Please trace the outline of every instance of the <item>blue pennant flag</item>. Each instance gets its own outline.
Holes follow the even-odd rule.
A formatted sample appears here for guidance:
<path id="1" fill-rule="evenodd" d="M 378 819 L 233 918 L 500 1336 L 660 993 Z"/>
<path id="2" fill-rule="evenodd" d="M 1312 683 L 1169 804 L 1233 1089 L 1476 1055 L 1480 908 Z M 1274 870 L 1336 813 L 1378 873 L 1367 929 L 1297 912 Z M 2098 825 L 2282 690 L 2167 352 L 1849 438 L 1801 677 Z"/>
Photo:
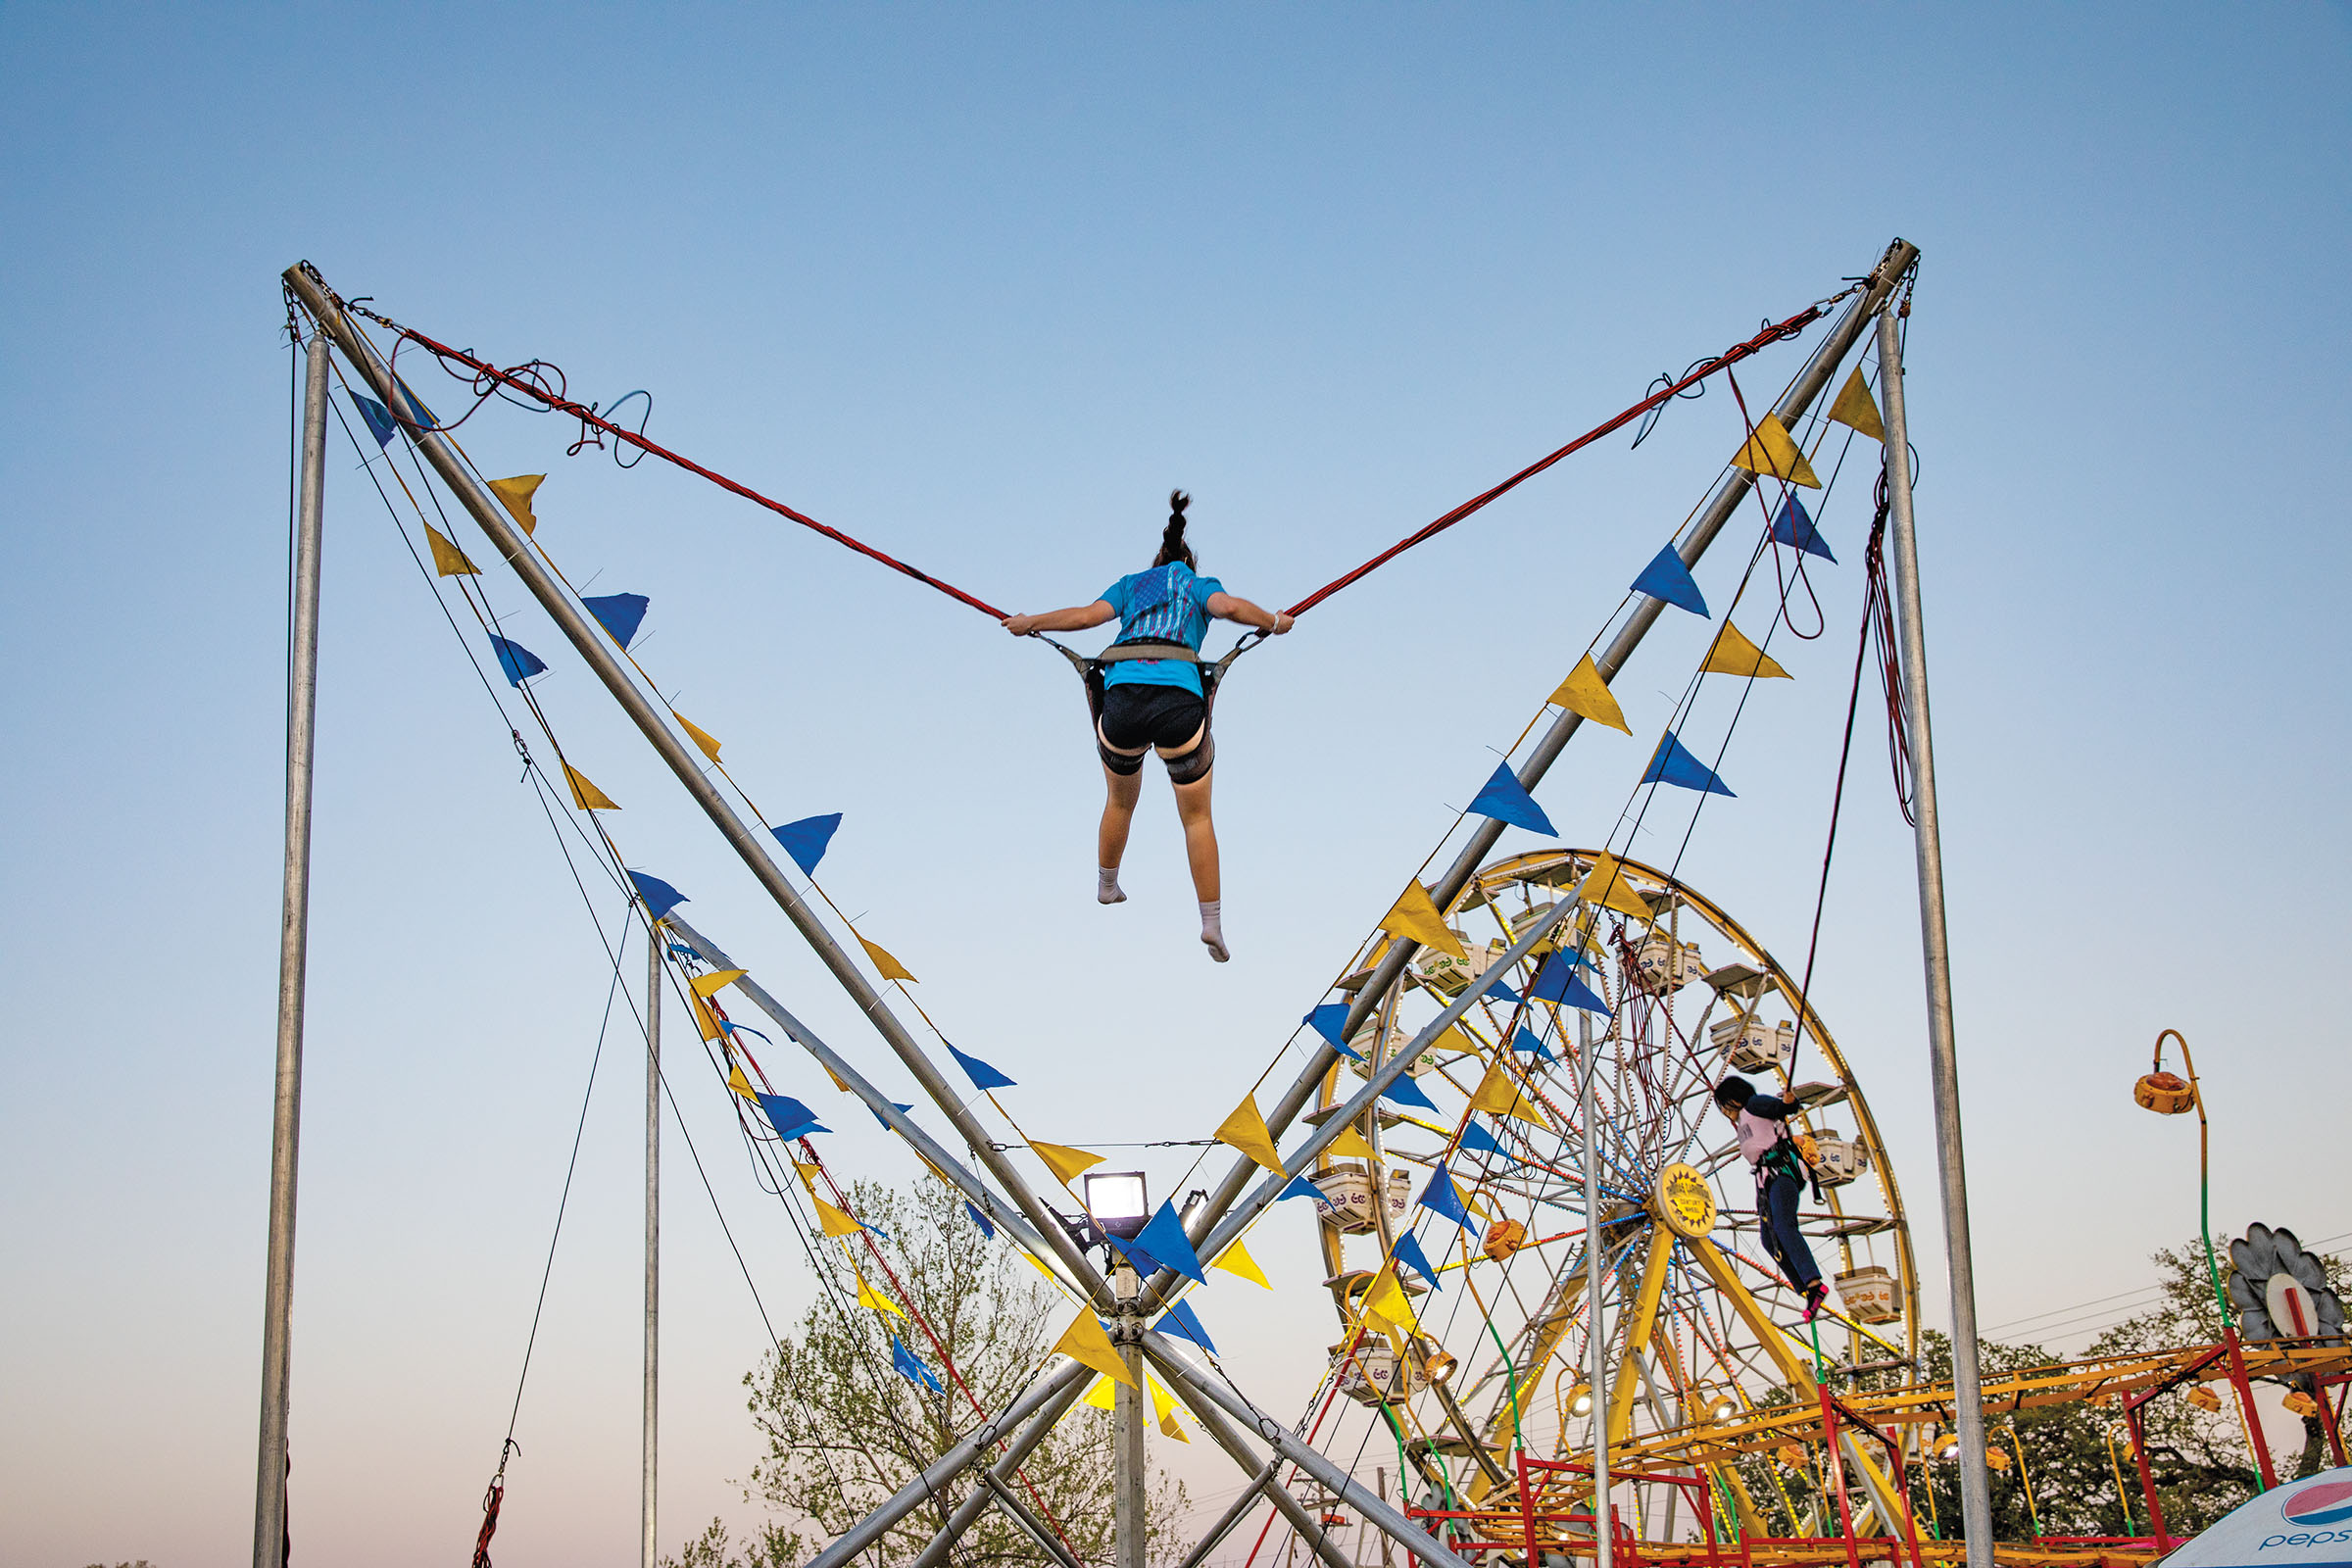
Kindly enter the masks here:
<path id="1" fill-rule="evenodd" d="M 729 1035 L 739 1032 L 753 1036 L 759 1039 L 764 1044 L 772 1045 L 772 1041 L 762 1033 L 749 1027 L 725 1018 L 717 1018 L 716 1021 L 723 1032 Z"/>
<path id="2" fill-rule="evenodd" d="M 1293 1176 L 1276 1198 L 1277 1201 L 1297 1198 L 1305 1198 L 1319 1204 L 1323 1202 L 1323 1195 L 1314 1185 L 1301 1176 Z"/>
<path id="3" fill-rule="evenodd" d="M 1430 1284 L 1433 1290 L 1442 1292 L 1442 1285 L 1437 1272 L 1415 1236 L 1408 1231 L 1397 1235 L 1391 1256 L 1397 1262 L 1410 1267 Z"/>
<path id="4" fill-rule="evenodd" d="M 1577 975 L 1574 963 L 1555 951 L 1545 961 L 1530 990 L 1531 997 L 1538 1001 L 1567 1005 L 1606 1015 L 1612 1010 L 1607 1003 Z"/>
<path id="5" fill-rule="evenodd" d="M 967 1200 L 963 1205 L 967 1214 L 982 1231 L 986 1237 L 993 1240 L 997 1233 L 996 1227 L 986 1214 Z"/>
<path id="6" fill-rule="evenodd" d="M 1556 831 L 1544 812 L 1505 763 L 1501 763 L 1470 803 L 1467 811 L 1550 836 L 1557 836 Z"/>
<path id="7" fill-rule="evenodd" d="M 1459 1148 L 1465 1151 L 1509 1158 L 1509 1154 L 1489 1131 L 1472 1119 L 1465 1122 L 1458 1142 Z"/>
<path id="8" fill-rule="evenodd" d="M 490 639 L 500 665 L 513 686 L 519 688 L 524 679 L 544 672 L 547 667 L 542 661 L 518 644 L 496 634 L 491 634 Z"/>
<path id="9" fill-rule="evenodd" d="M 1515 1004 L 1523 1003 L 1525 999 L 1504 982 L 1498 980 L 1488 987 L 1483 998 L 1490 1003 L 1506 1003 Z"/>
<path id="10" fill-rule="evenodd" d="M 809 1107 L 792 1098 L 760 1093 L 758 1099 L 778 1138 L 785 1141 L 790 1141 L 811 1133 L 832 1131 L 820 1124 Z"/>
<path id="11" fill-rule="evenodd" d="M 979 1090 L 986 1091 L 1016 1086 L 1015 1082 L 983 1060 L 965 1054 L 949 1044 L 948 1049 L 958 1064 Z"/>
<path id="12" fill-rule="evenodd" d="M 1664 783 L 1700 792 L 1737 798 L 1715 772 L 1689 751 L 1671 730 L 1663 736 L 1642 778 L 1642 783 Z"/>
<path id="13" fill-rule="evenodd" d="M 882 1126 L 887 1130 L 891 1130 L 889 1121 L 878 1110 L 868 1104 L 869 1113 L 873 1114 L 878 1124 Z M 914 1107 L 910 1104 L 892 1102 L 893 1107 L 905 1114 L 910 1114 Z"/>
<path id="14" fill-rule="evenodd" d="M 1171 1202 L 1164 1202 L 1135 1240 L 1163 1263 L 1200 1284 L 1206 1284 L 1203 1268 Z"/>
<path id="15" fill-rule="evenodd" d="M 429 429 L 439 428 L 437 417 L 421 402 L 405 381 L 399 381 L 398 386 L 401 397 L 408 407 L 410 419 Z"/>
<path id="16" fill-rule="evenodd" d="M 1771 536 L 1777 542 L 1822 558 L 1836 564 L 1836 560 L 1805 509 L 1794 493 L 1786 494 L 1773 522 Z"/>
<path id="17" fill-rule="evenodd" d="M 922 1361 L 913 1354 L 894 1333 L 891 1340 L 893 1368 L 909 1381 L 934 1393 L 944 1394 L 944 1389 L 939 1380 Z"/>
<path id="18" fill-rule="evenodd" d="M 1643 569 L 1631 586 L 1632 590 L 1674 605 L 1704 617 L 1710 616 L 1707 606 L 1688 567 L 1671 545 L 1667 545 Z"/>
<path id="19" fill-rule="evenodd" d="M 1138 1274 L 1148 1278 L 1166 1266 L 1141 1243 L 1140 1239 L 1130 1240 L 1105 1235 L 1104 1241 L 1119 1253 Z"/>
<path id="20" fill-rule="evenodd" d="M 1430 1180 L 1418 1200 L 1419 1204 L 1466 1229 L 1475 1231 L 1477 1227 L 1454 1188 L 1446 1164 L 1441 1161 L 1433 1170 Z"/>
<path id="21" fill-rule="evenodd" d="M 630 592 L 606 596 L 584 597 L 583 604 L 619 646 L 625 650 L 639 628 L 650 604 L 648 597 Z"/>
<path id="22" fill-rule="evenodd" d="M 806 818 L 774 828 L 773 835 L 806 876 L 812 876 L 842 820 L 842 814 L 837 812 Z"/>
<path id="23" fill-rule="evenodd" d="M 1300 1020 L 1314 1029 L 1316 1033 L 1340 1053 L 1358 1062 L 1365 1060 L 1361 1054 L 1348 1046 L 1341 1036 L 1349 1008 L 1349 1004 L 1342 1002 L 1319 1004 Z"/>
<path id="24" fill-rule="evenodd" d="M 673 942 L 666 945 L 670 954 L 681 958 L 692 960 L 698 963 L 702 961 L 702 956 L 692 948 L 685 945 Z"/>
<path id="25" fill-rule="evenodd" d="M 1400 1073 L 1394 1081 L 1380 1092 L 1380 1097 L 1397 1103 L 1427 1110 L 1438 1115 L 1439 1109 L 1408 1073 Z"/>
<path id="26" fill-rule="evenodd" d="M 388 410 L 381 403 L 352 391 L 349 395 L 373 438 L 377 441 L 380 449 L 386 447 L 397 431 L 397 427 Z"/>
<path id="27" fill-rule="evenodd" d="M 1189 1302 L 1177 1301 L 1155 1326 L 1160 1333 L 1176 1335 L 1191 1341 L 1213 1355 L 1218 1352 Z"/>
<path id="28" fill-rule="evenodd" d="M 1514 1034 L 1510 1046 L 1511 1051 L 1531 1054 L 1537 1061 L 1547 1061 L 1553 1059 L 1552 1054 L 1538 1037 L 1522 1025 Z"/>
<path id="29" fill-rule="evenodd" d="M 630 871 L 629 876 L 646 904 L 649 918 L 658 921 L 679 905 L 690 901 L 665 881 L 646 873 Z"/>

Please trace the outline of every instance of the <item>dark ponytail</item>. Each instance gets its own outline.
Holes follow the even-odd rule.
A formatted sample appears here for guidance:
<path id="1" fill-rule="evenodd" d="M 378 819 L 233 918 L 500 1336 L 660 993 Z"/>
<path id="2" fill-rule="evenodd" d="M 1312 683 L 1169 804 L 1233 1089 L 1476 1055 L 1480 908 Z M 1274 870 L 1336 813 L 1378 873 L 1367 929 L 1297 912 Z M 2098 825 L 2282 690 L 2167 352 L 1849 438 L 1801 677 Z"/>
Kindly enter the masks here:
<path id="1" fill-rule="evenodd" d="M 1184 538 L 1186 522 L 1185 514 L 1190 502 L 1189 496 L 1180 490 L 1172 490 L 1169 501 L 1171 512 L 1153 566 L 1157 567 L 1180 561 L 1190 568 L 1197 569 L 1197 559 Z"/>

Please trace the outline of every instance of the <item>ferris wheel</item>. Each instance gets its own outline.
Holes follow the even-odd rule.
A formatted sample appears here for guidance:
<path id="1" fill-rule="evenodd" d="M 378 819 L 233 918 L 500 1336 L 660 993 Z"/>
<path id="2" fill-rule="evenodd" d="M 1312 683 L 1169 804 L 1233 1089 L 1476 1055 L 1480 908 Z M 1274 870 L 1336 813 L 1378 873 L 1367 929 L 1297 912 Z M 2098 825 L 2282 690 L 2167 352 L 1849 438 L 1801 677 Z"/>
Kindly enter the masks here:
<path id="1" fill-rule="evenodd" d="M 1726 911 L 1666 872 L 1620 858 L 1622 896 L 1554 931 L 1582 988 L 1547 1003 L 1532 981 L 1551 954 L 1541 946 L 1408 1069 L 1414 1089 L 1365 1114 L 1318 1168 L 1318 1243 L 1343 1334 L 1330 1350 L 1329 1389 L 1372 1409 L 1421 1475 L 1432 1504 L 1477 1506 L 1515 1452 L 1554 1460 L 1589 1454 L 1600 1430 L 1615 1453 L 1688 1463 L 1710 1449 L 1706 1435 L 1810 1391 L 1816 1366 L 1909 1374 L 1918 1355 L 1918 1283 L 1901 1197 L 1878 1127 L 1847 1059 L 1790 974 Z M 1596 852 L 1565 849 L 1512 857 L 1485 866 L 1445 912 L 1463 956 L 1428 950 L 1348 1045 L 1364 1061 L 1335 1064 L 1308 1119 L 1328 1120 L 1367 1077 L 1594 870 Z M 1814 1325 L 1760 1245 L 1753 1178 L 1713 1100 L 1714 1084 L 1735 1071 L 1800 1108 L 1790 1127 L 1811 1139 L 1820 1193 L 1800 1205 L 1800 1226 L 1836 1295 Z M 1425 1224 L 1418 1250 L 1434 1270 L 1379 1269 L 1417 1215 L 1415 1197 L 1441 1168 L 1450 1177 L 1469 1224 Z M 1419 1332 L 1399 1337 L 1363 1333 L 1365 1294 L 1402 1290 Z M 1603 1398 L 1594 1398 L 1588 1370 L 1595 1364 L 1586 1241 L 1597 1233 Z M 1717 1459 L 1715 1504 L 1749 1515 L 1756 1505 L 1734 1467 Z M 1363 985 L 1378 955 L 1373 954 L 1340 988 Z M 1517 1080 L 1506 1101 L 1494 1095 L 1497 1072 Z M 1670 1536 L 1677 1493 L 1660 1499 Z M 1580 1104 L 1589 1063 L 1591 1119 Z M 1600 1200 L 1588 1214 L 1588 1176 Z"/>

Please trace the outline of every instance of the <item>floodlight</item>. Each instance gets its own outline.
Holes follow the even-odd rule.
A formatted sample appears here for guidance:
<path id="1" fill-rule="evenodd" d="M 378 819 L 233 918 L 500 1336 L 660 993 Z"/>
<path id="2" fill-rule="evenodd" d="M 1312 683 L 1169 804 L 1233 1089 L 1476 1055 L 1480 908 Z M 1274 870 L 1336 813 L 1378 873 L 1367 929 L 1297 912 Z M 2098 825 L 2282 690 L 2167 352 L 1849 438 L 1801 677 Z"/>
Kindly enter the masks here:
<path id="1" fill-rule="evenodd" d="M 1730 1397 L 1723 1397 L 1714 1402 L 1709 1410 L 1709 1420 L 1717 1422 L 1725 1421 L 1735 1414 L 1739 1406 Z"/>
<path id="2" fill-rule="evenodd" d="M 1589 1385 L 1580 1383 L 1573 1388 L 1569 1396 L 1568 1407 L 1572 1414 L 1580 1416 L 1591 1414 L 1593 1402 L 1592 1391 Z"/>
<path id="3" fill-rule="evenodd" d="M 1423 1362 L 1423 1370 L 1430 1383 L 1442 1386 L 1447 1383 L 1457 1368 L 1457 1359 L 1442 1349 L 1432 1350 Z"/>
<path id="4" fill-rule="evenodd" d="M 1104 1235 L 1131 1241 L 1146 1227 L 1152 1217 L 1145 1175 L 1140 1172 L 1089 1173 L 1082 1177 L 1084 1206 Z"/>

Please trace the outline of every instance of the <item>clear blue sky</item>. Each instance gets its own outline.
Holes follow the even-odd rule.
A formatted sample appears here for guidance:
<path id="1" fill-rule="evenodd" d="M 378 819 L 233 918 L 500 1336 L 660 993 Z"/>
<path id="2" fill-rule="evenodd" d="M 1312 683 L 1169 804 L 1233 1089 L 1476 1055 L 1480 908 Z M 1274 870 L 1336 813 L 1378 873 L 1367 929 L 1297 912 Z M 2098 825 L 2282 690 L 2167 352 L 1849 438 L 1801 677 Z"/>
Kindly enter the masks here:
<path id="1" fill-rule="evenodd" d="M 2216 1115 L 2216 1222 L 2352 1231 L 2341 1190 L 2348 16 L 2342 7 L 2174 8 L 178 8 L 17 5 L 0 14 L 0 359 L 10 612 L 0 1556 L 28 1568 L 148 1556 L 166 1568 L 244 1561 L 248 1545 L 276 923 L 288 361 L 276 273 L 309 257 L 340 290 L 504 363 L 540 355 L 576 392 L 656 393 L 653 433 L 1009 608 L 1081 601 L 1148 560 L 1165 490 L 1191 488 L 1203 561 L 1238 592 L 1285 603 L 1631 399 L 1863 270 L 1892 234 L 1925 252 L 1909 338 L 1984 1319 L 1997 1323 L 2125 1290 L 2194 1225 L 2192 1136 L 2126 1092 L 2164 1025 L 2200 1047 Z M 1096 781 L 1076 693 L 1059 662 L 981 617 L 652 464 L 565 460 L 555 421 L 500 408 L 467 428 L 491 471 L 548 471 L 542 537 L 600 587 L 650 594 L 648 661 L 773 813 L 847 812 L 827 883 L 921 975 L 949 1029 L 1020 1079 L 1033 1129 L 1071 1142 L 1201 1136 L 1254 1074 L 1734 443 L 1721 395 L 1676 408 L 1656 439 L 1587 455 L 1331 605 L 1243 669 L 1218 712 L 1233 964 L 1197 951 L 1165 787 L 1153 779 L 1120 910 L 1087 899 Z M 471 674 L 338 437 L 329 480 L 294 1530 L 308 1559 L 366 1566 L 463 1553 L 505 1417 L 605 968 L 560 859 Z M 501 1567 L 634 1556 L 635 1218 L 630 1075 L 599 1088 L 510 1501 Z M 1838 631 L 1793 654 L 1728 759 L 1687 872 L 1784 955 L 1801 950 L 1854 616 L 1855 497 L 1829 523 Z M 1895 1146 L 1924 1259 L 1937 1248 L 1908 844 L 1871 741 L 1823 942 L 1819 995 Z M 558 665 L 545 688 L 568 743 L 622 805 L 622 842 L 694 897 L 693 912 L 847 1048 L 881 1054 L 511 582 L 491 582 L 519 638 Z M 734 1380 L 760 1348 L 759 1324 L 699 1191 L 671 1202 L 664 1540 L 747 1514 L 752 1436 Z M 1287 1409 L 1327 1325 L 1302 1216 L 1267 1234 L 1283 1287 L 1235 1358 Z M 1647 740 L 1582 738 L 1541 798 L 1572 839 L 1606 832 Z M 782 1313 L 806 1299 L 788 1238 L 697 1101 L 714 1181 Z M 1620 684 L 1637 732 L 1653 734 L 1705 634 L 1663 632 Z M 860 1116 L 832 1156 L 850 1173 L 906 1177 Z"/>

